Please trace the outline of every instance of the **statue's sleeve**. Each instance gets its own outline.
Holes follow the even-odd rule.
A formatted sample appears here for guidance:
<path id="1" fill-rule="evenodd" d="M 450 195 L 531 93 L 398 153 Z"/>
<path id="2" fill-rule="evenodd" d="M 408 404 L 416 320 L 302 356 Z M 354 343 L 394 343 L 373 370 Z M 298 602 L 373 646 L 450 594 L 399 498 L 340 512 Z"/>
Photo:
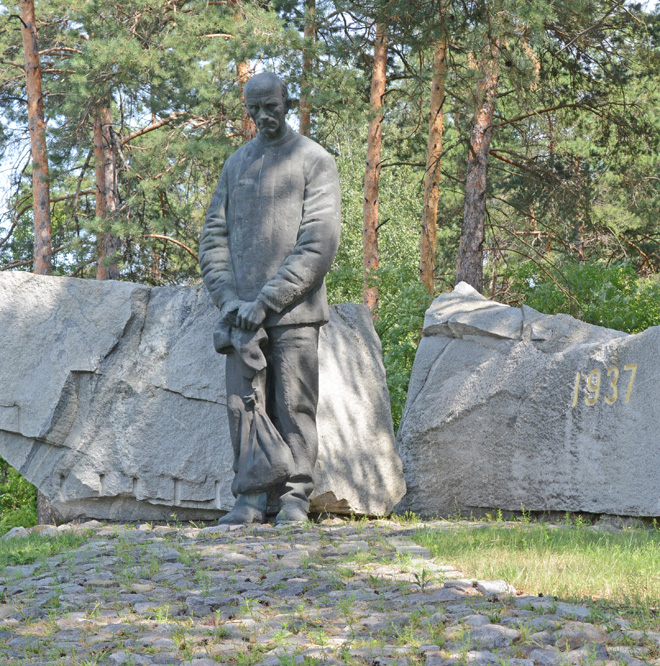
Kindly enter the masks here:
<path id="1" fill-rule="evenodd" d="M 279 313 L 290 305 L 300 300 L 314 287 L 321 283 L 331 266 L 339 245 L 341 213 L 340 209 L 341 203 L 339 181 L 336 165 L 332 156 L 324 151 L 319 155 L 309 167 L 305 166 L 305 186 L 302 210 L 302 218 L 294 250 L 286 259 L 276 274 L 262 288 L 258 298 L 272 310 Z"/>
<path id="2" fill-rule="evenodd" d="M 223 170 L 209 207 L 202 233 L 200 245 L 200 265 L 202 277 L 214 303 L 224 315 L 224 308 L 237 298 L 230 252 L 226 215 L 228 197 L 227 170 L 227 164 Z"/>

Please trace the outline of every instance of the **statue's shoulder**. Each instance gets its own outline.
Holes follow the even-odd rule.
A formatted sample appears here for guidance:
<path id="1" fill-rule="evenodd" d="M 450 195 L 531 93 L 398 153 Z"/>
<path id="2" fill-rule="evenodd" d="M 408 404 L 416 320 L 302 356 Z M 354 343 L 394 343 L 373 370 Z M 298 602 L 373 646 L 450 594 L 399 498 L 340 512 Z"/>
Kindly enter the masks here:
<path id="1" fill-rule="evenodd" d="M 323 163 L 334 163 L 335 161 L 333 156 L 321 145 L 312 139 L 303 135 L 296 133 L 295 141 L 305 156 L 306 160 L 309 164 L 319 161 Z"/>
<path id="2" fill-rule="evenodd" d="M 241 146 L 225 160 L 224 167 L 226 169 L 230 169 L 236 167 L 252 150 L 252 145 L 257 139 L 253 139 L 245 144 Z"/>

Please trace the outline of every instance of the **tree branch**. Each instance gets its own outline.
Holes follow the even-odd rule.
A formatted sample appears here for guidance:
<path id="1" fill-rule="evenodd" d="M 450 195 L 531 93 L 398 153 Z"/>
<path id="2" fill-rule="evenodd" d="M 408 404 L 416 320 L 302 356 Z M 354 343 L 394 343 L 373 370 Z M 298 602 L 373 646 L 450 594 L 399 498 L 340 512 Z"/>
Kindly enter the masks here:
<path id="1" fill-rule="evenodd" d="M 119 144 L 123 146 L 138 137 L 167 125 L 174 121 L 180 117 L 186 115 L 184 112 L 174 112 L 166 117 L 130 134 L 126 137 L 120 140 Z"/>
<path id="2" fill-rule="evenodd" d="M 84 195 L 94 194 L 96 189 L 89 189 L 72 194 L 50 199 L 51 204 L 54 203 L 64 201 L 70 199 L 76 198 L 77 196 Z"/>
<path id="3" fill-rule="evenodd" d="M 182 243 L 168 236 L 157 234 L 146 234 L 145 237 L 150 238 L 154 238 L 168 241 L 173 243 L 181 247 L 185 250 L 199 263 L 199 258 L 189 247 Z"/>
<path id="4" fill-rule="evenodd" d="M 82 180 L 87 169 L 94 151 L 93 147 L 89 151 L 78 178 L 76 190 L 72 207 L 72 216 L 78 225 L 77 210 L 78 202 L 81 191 Z"/>
<path id="5" fill-rule="evenodd" d="M 17 225 L 20 217 L 16 217 L 13 222 L 9 229 L 5 238 L 0 241 L 0 248 L 2 248 L 8 241 L 11 237 L 11 236 Z"/>
<path id="6" fill-rule="evenodd" d="M 33 259 L 28 259 L 30 260 L 25 260 L 11 263 L 0 267 L 0 271 L 3 271 L 27 265 L 31 265 L 33 263 Z M 52 255 L 64 249 L 67 245 L 62 245 L 52 250 Z"/>
<path id="7" fill-rule="evenodd" d="M 412 162 L 401 161 L 397 162 L 383 162 L 379 165 L 381 169 L 390 167 L 399 166 L 425 167 L 425 163 L 421 162 Z"/>
<path id="8" fill-rule="evenodd" d="M 19 69 L 24 72 L 25 69 L 23 64 L 18 63 L 16 62 L 5 60 L 0 60 L 0 64 L 13 66 L 14 67 Z"/>
<path id="9" fill-rule="evenodd" d="M 533 111 L 515 118 L 497 123 L 493 123 L 490 127 L 496 128 L 520 121 L 532 116 L 539 115 L 553 111 L 568 108 L 585 108 L 592 110 L 591 105 L 576 103 L 572 103 L 570 104 L 562 104 Z"/>
<path id="10" fill-rule="evenodd" d="M 556 175 L 540 166 L 528 158 L 521 156 L 514 155 L 517 157 L 533 162 L 536 169 L 557 182 L 567 189 L 576 199 L 579 198 L 576 192 L 557 176 Z M 511 159 L 499 154 L 496 150 L 490 150 L 489 154 L 497 159 L 534 175 L 539 176 L 533 170 Z"/>
<path id="11" fill-rule="evenodd" d="M 603 17 L 577 35 L 560 49 L 557 52 L 557 54 L 568 48 L 570 46 L 580 38 L 590 31 L 602 24 L 610 14 L 611 14 L 617 9 L 621 8 L 625 4 L 625 0 L 620 0 L 622 1 L 612 6 L 603 16 Z"/>
<path id="12" fill-rule="evenodd" d="M 67 195 L 60 197 L 50 198 L 50 204 L 56 203 L 70 199 L 75 199 L 81 195 L 95 194 L 95 189 L 90 189 L 92 190 L 78 191 L 74 194 Z M 22 207 L 18 212 L 15 217 L 15 221 L 12 225 L 12 229 L 18 222 L 18 221 L 22 215 L 33 207 L 33 203 L 31 202 Z"/>
<path id="13" fill-rule="evenodd" d="M 23 20 L 20 15 L 16 14 L 12 14 L 8 17 L 11 18 L 18 18 L 21 22 L 23 26 L 27 29 L 29 29 L 28 25 Z"/>
<path id="14" fill-rule="evenodd" d="M 52 53 L 62 52 L 79 54 L 83 54 L 83 51 L 74 48 L 61 46 L 62 47 L 54 47 L 39 51 L 39 56 Z"/>
<path id="15" fill-rule="evenodd" d="M 623 241 L 632 247 L 644 258 L 644 262 L 642 264 L 646 263 L 649 268 L 651 273 L 655 273 L 656 271 L 652 264 L 649 256 L 637 245 L 631 241 L 621 234 L 620 236 Z"/>

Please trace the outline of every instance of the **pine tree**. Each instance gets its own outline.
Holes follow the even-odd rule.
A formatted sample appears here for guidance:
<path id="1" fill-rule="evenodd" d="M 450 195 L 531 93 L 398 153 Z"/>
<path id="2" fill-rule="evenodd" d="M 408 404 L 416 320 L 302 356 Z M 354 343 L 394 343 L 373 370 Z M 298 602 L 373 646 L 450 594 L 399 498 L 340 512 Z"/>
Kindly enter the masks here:
<path id="1" fill-rule="evenodd" d="M 42 90 L 42 81 L 34 4 L 34 0 L 20 0 L 20 17 L 25 63 L 25 68 L 28 122 L 31 146 L 32 168 L 34 232 L 33 269 L 35 273 L 49 275 L 52 271 L 52 253 L 48 156 Z"/>
<path id="2" fill-rule="evenodd" d="M 370 97 L 371 116 L 367 137 L 367 152 L 364 191 L 363 216 L 363 252 L 364 274 L 363 303 L 374 313 L 378 305 L 378 288 L 374 281 L 374 274 L 379 266 L 378 235 L 379 223 L 379 182 L 380 178 L 383 128 L 383 108 L 386 83 L 387 51 L 387 27 L 377 23 L 375 33 L 372 77 Z"/>
<path id="3" fill-rule="evenodd" d="M 488 168 L 490 148 L 493 131 L 493 121 L 499 76 L 498 57 L 492 50 L 499 51 L 499 43 L 495 43 L 487 47 L 481 59 L 479 66 L 483 76 L 478 85 L 476 107 L 471 128 L 466 171 L 464 213 L 457 265 L 456 282 L 465 281 L 481 293 L 483 287 L 483 245 L 485 237 L 486 197 L 488 181 Z"/>
<path id="4" fill-rule="evenodd" d="M 94 264 L 112 275 L 161 283 L 197 274 L 197 265 L 189 249 L 195 246 L 204 211 L 226 156 L 253 132 L 253 126 L 246 127 L 242 94 L 243 64 L 270 52 L 281 53 L 281 25 L 277 16 L 250 2 L 242 3 L 240 13 L 222 3 L 188 2 L 164 0 L 148 4 L 75 0 L 64 5 L 58 0 L 43 3 L 44 25 L 40 34 L 44 56 L 44 97 L 49 126 L 54 234 L 57 244 L 56 271 L 86 276 L 95 275 Z M 10 66 L 0 64 L 0 103 L 15 126 L 14 139 L 19 143 L 25 114 L 11 100 L 16 97 L 16 84 Z M 94 119 L 100 112 L 105 118 L 105 181 L 94 179 Z M 13 211 L 21 214 L 6 248 L 23 254 L 22 229 L 30 212 L 23 209 L 27 183 L 19 181 Z M 15 35 L 6 33 L 2 47 L 6 57 L 14 50 Z M 255 21 L 272 37 L 266 39 L 253 33 Z M 11 265 L 24 261 L 19 253 Z"/>
<path id="5" fill-rule="evenodd" d="M 300 116 L 300 133 L 306 136 L 310 136 L 311 132 L 311 95 L 314 60 L 313 52 L 314 52 L 313 46 L 316 39 L 316 27 L 315 23 L 316 7 L 316 0 L 306 0 L 306 10 L 304 26 L 304 40 L 302 56 L 301 87 L 299 104 Z"/>
<path id="6" fill-rule="evenodd" d="M 443 34 L 437 41 L 434 48 L 433 65 L 433 75 L 431 85 L 429 121 L 424 188 L 424 204 L 421 227 L 420 252 L 420 280 L 430 295 L 434 295 L 435 283 L 436 253 L 438 207 L 440 194 L 439 190 L 443 141 L 444 121 L 445 84 L 447 61 L 447 37 Z"/>

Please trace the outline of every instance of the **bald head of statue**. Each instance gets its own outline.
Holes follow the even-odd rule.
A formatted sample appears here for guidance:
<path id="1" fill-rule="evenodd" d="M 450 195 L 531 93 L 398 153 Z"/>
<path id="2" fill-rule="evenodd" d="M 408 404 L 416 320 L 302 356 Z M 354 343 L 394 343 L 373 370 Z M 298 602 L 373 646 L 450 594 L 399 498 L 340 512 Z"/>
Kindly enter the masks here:
<path id="1" fill-rule="evenodd" d="M 244 87 L 244 94 L 247 111 L 257 127 L 261 138 L 269 142 L 276 141 L 284 136 L 287 128 L 285 118 L 290 106 L 287 87 L 281 79 L 272 73 L 260 73 L 248 80 Z"/>

